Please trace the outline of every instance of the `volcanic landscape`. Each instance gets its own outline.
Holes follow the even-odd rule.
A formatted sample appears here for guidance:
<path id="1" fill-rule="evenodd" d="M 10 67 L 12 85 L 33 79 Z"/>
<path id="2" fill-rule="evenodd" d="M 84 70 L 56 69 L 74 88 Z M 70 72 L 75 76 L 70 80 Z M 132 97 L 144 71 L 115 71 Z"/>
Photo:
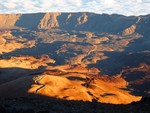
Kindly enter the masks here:
<path id="1" fill-rule="evenodd" d="M 83 12 L 78 13 L 46 13 L 24 14 L 0 14 L 0 109 L 2 109 L 3 113 L 14 113 L 23 111 L 35 113 L 47 112 L 51 113 L 60 112 L 68 113 L 73 112 L 109 113 L 108 109 L 115 108 L 119 110 L 115 110 L 110 113 L 122 113 L 121 109 L 125 109 L 125 113 L 140 111 L 140 113 L 148 113 L 149 105 L 150 87 L 150 15 L 136 16 L 126 16 L 114 14 L 110 15 L 106 14 L 99 14 Z M 143 105 L 142 109 L 138 108 Z"/>

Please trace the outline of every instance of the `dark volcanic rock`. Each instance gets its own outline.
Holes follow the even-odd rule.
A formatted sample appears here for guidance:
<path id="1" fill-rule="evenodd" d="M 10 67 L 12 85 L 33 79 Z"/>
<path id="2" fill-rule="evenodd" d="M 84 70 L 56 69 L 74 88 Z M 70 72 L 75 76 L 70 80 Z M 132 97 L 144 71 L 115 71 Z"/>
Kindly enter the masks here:
<path id="1" fill-rule="evenodd" d="M 134 112 L 141 113 L 149 113 L 149 111 L 150 99 L 146 97 L 143 97 L 141 101 L 132 103 L 127 105 L 117 105 L 105 104 L 99 103 L 95 101 L 91 102 L 75 101 L 68 101 L 56 99 L 50 98 L 29 98 L 25 98 L 7 99 L 0 99 L 0 112 L 5 113 L 17 113 L 15 112 L 22 113 L 61 113 L 83 113 L 111 113 L 130 113 L 128 112 L 136 113 Z"/>

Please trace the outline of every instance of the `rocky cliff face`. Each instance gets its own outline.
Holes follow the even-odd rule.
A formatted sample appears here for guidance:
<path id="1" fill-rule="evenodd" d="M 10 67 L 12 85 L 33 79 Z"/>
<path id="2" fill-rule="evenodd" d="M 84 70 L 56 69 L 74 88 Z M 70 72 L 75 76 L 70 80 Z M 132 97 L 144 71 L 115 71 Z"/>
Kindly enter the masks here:
<path id="1" fill-rule="evenodd" d="M 129 35 L 133 33 L 137 30 L 140 32 L 149 31 L 146 29 L 150 29 L 148 25 L 147 27 L 147 23 L 149 22 L 149 15 L 137 17 L 132 16 L 128 17 L 121 15 L 111 15 L 103 14 L 85 13 L 38 13 L 36 14 L 0 14 L 0 20 L 1 24 L 0 25 L 0 29 L 8 29 L 18 27 L 24 28 L 32 30 L 33 29 L 43 29 L 58 28 L 68 30 L 88 31 L 100 32 L 119 33 L 125 35 Z M 143 26 L 144 27 L 139 27 L 139 26 Z"/>
<path id="2" fill-rule="evenodd" d="M 136 24 L 132 25 L 124 30 L 123 33 L 123 35 L 129 35 L 134 33 L 136 29 L 136 25 L 134 25 Z"/>
<path id="3" fill-rule="evenodd" d="M 16 27 L 20 27 L 28 29 L 42 29 L 57 28 L 55 27 L 62 29 L 73 30 L 90 31 L 105 32 L 120 33 L 125 29 L 131 26 L 131 29 L 126 30 L 126 32 L 132 32 L 136 29 L 135 28 L 134 24 L 138 24 L 136 22 L 138 19 L 138 17 L 127 17 L 120 15 L 112 15 L 102 14 L 102 15 L 91 13 L 40 13 L 36 14 L 10 14 L 12 15 L 6 14 L 0 14 L 0 22 L 1 20 L 0 28 L 3 29 L 7 29 Z"/>
<path id="4" fill-rule="evenodd" d="M 60 14 L 61 13 L 46 13 L 42 19 L 41 20 L 38 26 L 39 29 L 47 29 L 55 27 L 59 27 L 59 24 L 57 18 Z"/>
<path id="5" fill-rule="evenodd" d="M 136 27 L 140 21 L 141 20 L 141 16 L 140 18 L 139 16 L 136 22 L 136 24 L 134 24 L 127 28 L 123 31 L 123 35 L 130 35 L 134 33 L 136 29 Z"/>
<path id="6" fill-rule="evenodd" d="M 17 21 L 21 16 L 22 15 L 11 14 L 13 15 L 0 14 L 0 19 L 1 25 L 0 23 L 0 28 L 12 28 L 16 25 L 15 24 Z"/>

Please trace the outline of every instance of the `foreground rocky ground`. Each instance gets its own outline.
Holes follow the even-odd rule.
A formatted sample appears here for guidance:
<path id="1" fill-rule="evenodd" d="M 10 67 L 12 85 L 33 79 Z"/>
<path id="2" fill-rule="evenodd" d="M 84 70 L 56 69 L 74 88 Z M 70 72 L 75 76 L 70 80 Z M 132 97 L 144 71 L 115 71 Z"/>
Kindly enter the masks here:
<path id="1" fill-rule="evenodd" d="M 150 98 L 142 98 L 142 100 L 136 103 L 133 102 L 133 103 L 126 105 L 119 105 L 105 104 L 99 103 L 94 100 L 92 102 L 74 101 L 69 101 L 56 99 L 52 98 L 40 97 L 36 97 L 34 98 L 16 98 L 10 99 L 12 98 L 7 99 L 1 98 L 0 101 L 0 112 L 3 113 L 149 113 Z"/>

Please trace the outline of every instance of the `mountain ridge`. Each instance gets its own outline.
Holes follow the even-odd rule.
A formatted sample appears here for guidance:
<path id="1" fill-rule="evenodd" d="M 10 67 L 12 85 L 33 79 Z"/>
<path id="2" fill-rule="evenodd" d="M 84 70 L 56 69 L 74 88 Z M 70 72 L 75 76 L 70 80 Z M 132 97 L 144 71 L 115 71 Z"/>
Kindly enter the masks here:
<path id="1" fill-rule="evenodd" d="M 57 28 L 69 30 L 83 30 L 83 28 L 86 31 L 105 32 L 109 32 L 116 33 L 120 32 L 124 29 L 132 25 L 133 24 L 135 24 L 138 19 L 138 17 L 142 17 L 140 16 L 126 16 L 114 14 L 110 15 L 106 14 L 98 14 L 81 12 L 79 13 L 61 13 L 57 12 L 59 13 L 44 13 L 18 14 L 0 14 L 0 20 L 2 24 L 0 24 L 0 28 L 3 29 L 8 29 L 12 28 L 12 29 L 16 27 L 20 27 L 28 29 L 42 29 Z M 142 16 L 144 18 L 145 18 L 150 15 L 146 15 L 146 17 Z M 110 29 L 110 27 L 114 27 L 113 29 Z M 115 27 L 113 26 L 118 26 L 117 28 Z M 106 22 L 107 20 L 107 24 Z"/>

